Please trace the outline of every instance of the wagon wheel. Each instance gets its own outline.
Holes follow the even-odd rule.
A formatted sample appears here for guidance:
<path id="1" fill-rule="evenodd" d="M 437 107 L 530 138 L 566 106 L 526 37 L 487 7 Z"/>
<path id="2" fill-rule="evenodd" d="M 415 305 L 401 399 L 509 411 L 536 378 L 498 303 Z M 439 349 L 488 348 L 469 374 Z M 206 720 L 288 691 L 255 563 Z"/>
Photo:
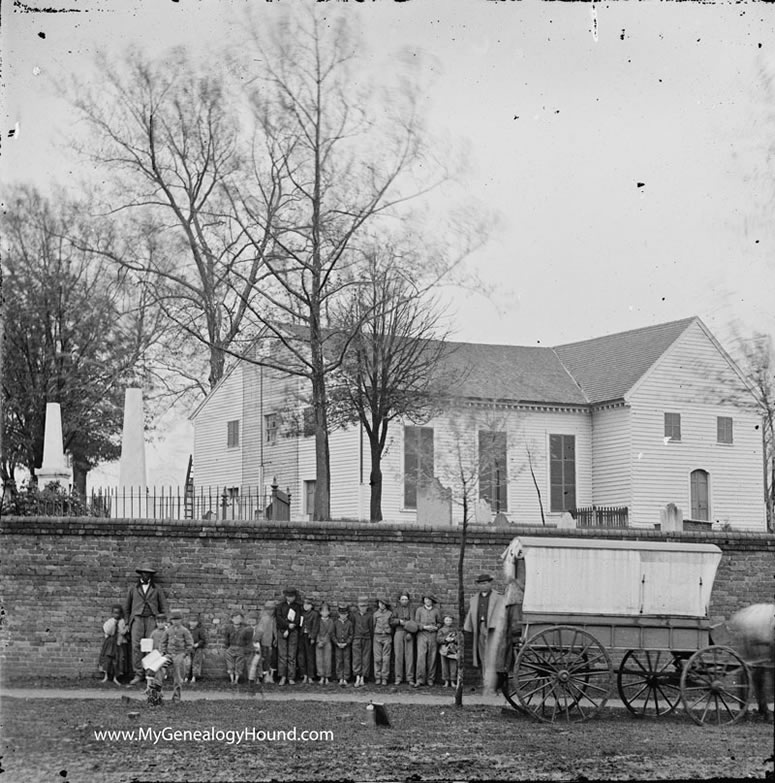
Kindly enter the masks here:
<path id="1" fill-rule="evenodd" d="M 612 665 L 607 652 L 595 638 L 585 631 L 569 626 L 555 626 L 535 634 L 523 646 L 515 663 L 513 689 L 522 708 L 540 720 L 551 722 L 558 720 L 575 721 L 588 720 L 606 704 L 612 685 Z"/>
<path id="2" fill-rule="evenodd" d="M 750 675 L 748 667 L 735 651 L 727 647 L 719 646 L 711 646 L 697 651 L 689 659 L 684 668 L 681 678 L 681 697 L 686 710 L 694 721 L 699 724 L 710 723 L 716 725 L 730 724 L 737 721 L 746 714 L 750 689 Z"/>
<path id="3" fill-rule="evenodd" d="M 628 650 L 624 656 L 617 674 L 617 687 L 620 698 L 628 710 L 638 716 L 664 715 L 673 711 L 680 702 L 680 681 L 678 665 L 674 654 L 664 651 Z"/>

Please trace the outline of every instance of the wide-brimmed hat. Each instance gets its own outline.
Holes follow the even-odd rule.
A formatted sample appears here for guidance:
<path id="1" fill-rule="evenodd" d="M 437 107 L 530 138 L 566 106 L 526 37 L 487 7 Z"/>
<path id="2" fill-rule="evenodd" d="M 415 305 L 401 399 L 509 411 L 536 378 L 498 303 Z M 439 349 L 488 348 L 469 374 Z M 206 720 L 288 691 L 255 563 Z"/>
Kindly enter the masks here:
<path id="1" fill-rule="evenodd" d="M 434 595 L 430 594 L 426 594 L 422 596 L 422 600 L 426 600 L 424 599 L 427 598 L 432 601 L 432 602 L 437 604 L 438 600 Z"/>
<path id="2" fill-rule="evenodd" d="M 488 583 L 494 581 L 493 575 L 486 574 L 481 574 L 477 576 L 475 581 L 477 585 L 478 584 Z"/>
<path id="3" fill-rule="evenodd" d="M 349 611 L 349 607 L 346 603 L 342 602 L 339 602 L 337 606 L 337 610 L 340 612 L 347 612 Z"/>
<path id="4" fill-rule="evenodd" d="M 135 569 L 136 573 L 140 574 L 145 573 L 155 574 L 157 572 L 151 566 L 145 563 Z"/>
<path id="5" fill-rule="evenodd" d="M 276 607 L 276 601 L 272 600 L 267 600 L 264 605 L 265 610 L 266 609 L 275 609 Z"/>
<path id="6" fill-rule="evenodd" d="M 283 594 L 286 596 L 298 596 L 298 592 L 295 588 L 291 587 L 287 587 L 289 588 L 284 589 Z"/>
<path id="7" fill-rule="evenodd" d="M 369 597 L 365 595 L 361 595 L 360 597 L 359 595 L 357 601 L 358 605 L 367 604 L 369 603 Z"/>
<path id="8" fill-rule="evenodd" d="M 180 619 L 182 620 L 182 612 L 178 610 L 173 610 L 170 614 L 169 616 L 171 620 Z"/>
<path id="9" fill-rule="evenodd" d="M 387 597 L 383 595 L 378 595 L 377 600 L 379 602 L 383 603 L 389 608 L 391 607 L 391 603 Z"/>

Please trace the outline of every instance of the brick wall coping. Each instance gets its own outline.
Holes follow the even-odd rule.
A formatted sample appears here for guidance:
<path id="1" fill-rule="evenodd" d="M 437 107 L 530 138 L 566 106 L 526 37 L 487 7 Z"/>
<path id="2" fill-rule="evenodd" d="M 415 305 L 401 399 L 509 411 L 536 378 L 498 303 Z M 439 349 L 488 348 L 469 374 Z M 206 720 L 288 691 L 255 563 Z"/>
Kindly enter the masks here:
<path id="1" fill-rule="evenodd" d="M 144 538 L 151 537 L 262 540 L 329 540 L 374 542 L 379 541 L 457 544 L 460 538 L 460 528 L 443 528 L 393 523 L 371 523 L 351 521 L 302 522 L 247 522 L 243 520 L 224 520 L 218 521 L 110 519 L 87 517 L 4 517 L 0 523 L 0 535 L 43 536 L 115 536 Z M 775 533 L 744 531 L 700 531 L 666 532 L 644 528 L 559 530 L 553 527 L 511 525 L 497 527 L 471 524 L 468 528 L 468 544 L 508 544 L 516 535 L 631 540 L 673 541 L 715 544 L 723 548 L 752 548 L 770 550 L 775 554 Z"/>

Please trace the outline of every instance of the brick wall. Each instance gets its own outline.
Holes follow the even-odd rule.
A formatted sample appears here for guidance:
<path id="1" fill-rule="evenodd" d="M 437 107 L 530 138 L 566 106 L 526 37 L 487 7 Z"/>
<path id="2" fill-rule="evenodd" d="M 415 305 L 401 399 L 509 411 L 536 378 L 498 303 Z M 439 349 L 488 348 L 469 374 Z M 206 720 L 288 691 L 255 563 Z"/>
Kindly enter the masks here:
<path id="1" fill-rule="evenodd" d="M 384 592 L 394 598 L 406 588 L 416 600 L 423 591 L 433 590 L 445 609 L 456 615 L 458 530 L 347 523 L 256 523 L 175 521 L 162 523 L 125 520 L 5 518 L 0 525 L 2 539 L 0 657 L 5 681 L 29 675 L 74 677 L 94 674 L 101 641 L 101 624 L 109 616 L 111 604 L 122 601 L 141 561 L 153 563 L 172 606 L 200 616 L 212 642 L 235 609 L 254 622 L 264 600 L 280 597 L 288 584 L 322 599 L 355 601 L 358 595 Z M 772 601 L 775 590 L 775 534 L 729 532 L 668 534 L 655 531 L 620 530 L 603 535 L 596 530 L 576 530 L 574 536 L 715 543 L 724 551 L 712 598 L 711 615 L 727 615 L 747 603 Z M 467 595 L 475 574 L 490 570 L 502 585 L 499 556 L 516 532 L 525 535 L 560 535 L 556 530 L 540 528 L 474 528 L 470 531 L 465 566 Z M 205 674 L 220 674 L 225 670 L 218 645 L 212 645 L 205 666 Z"/>

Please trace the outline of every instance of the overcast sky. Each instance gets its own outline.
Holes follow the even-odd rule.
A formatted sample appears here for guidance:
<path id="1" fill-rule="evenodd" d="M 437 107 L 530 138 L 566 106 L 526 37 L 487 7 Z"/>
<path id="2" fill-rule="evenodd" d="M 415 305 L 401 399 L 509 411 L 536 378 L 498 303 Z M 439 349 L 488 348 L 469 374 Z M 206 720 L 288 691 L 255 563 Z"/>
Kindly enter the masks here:
<path id="1" fill-rule="evenodd" d="M 320 15 L 357 17 L 374 58 L 388 67 L 390 53 L 405 45 L 425 51 L 435 77 L 427 103 L 434 129 L 469 145 L 471 166 L 467 183 L 473 198 L 501 215 L 500 229 L 470 261 L 483 279 L 497 290 L 491 301 L 478 294 L 453 293 L 456 339 L 481 342 L 553 345 L 698 314 L 724 343 L 731 322 L 738 321 L 743 331 L 775 332 L 775 233 L 768 212 L 775 195 L 775 90 L 769 92 L 769 79 L 775 77 L 775 10 L 764 4 L 639 3 L 524 3 L 483 0 L 434 0 L 307 3 Z M 78 12 L 43 13 L 2 6 L 2 39 L 6 119 L 0 175 L 3 180 L 76 183 L 85 171 L 61 143 L 75 118 L 52 86 L 52 78 L 71 74 L 97 78 L 92 59 L 98 48 L 117 53 L 131 43 L 160 54 L 172 46 L 186 43 L 208 57 L 242 39 L 246 1 L 219 0 L 71 1 L 40 0 L 24 7 L 71 8 Z M 301 1 L 251 2 L 259 18 L 270 24 Z M 18 122 L 18 135 L 7 138 Z"/>

